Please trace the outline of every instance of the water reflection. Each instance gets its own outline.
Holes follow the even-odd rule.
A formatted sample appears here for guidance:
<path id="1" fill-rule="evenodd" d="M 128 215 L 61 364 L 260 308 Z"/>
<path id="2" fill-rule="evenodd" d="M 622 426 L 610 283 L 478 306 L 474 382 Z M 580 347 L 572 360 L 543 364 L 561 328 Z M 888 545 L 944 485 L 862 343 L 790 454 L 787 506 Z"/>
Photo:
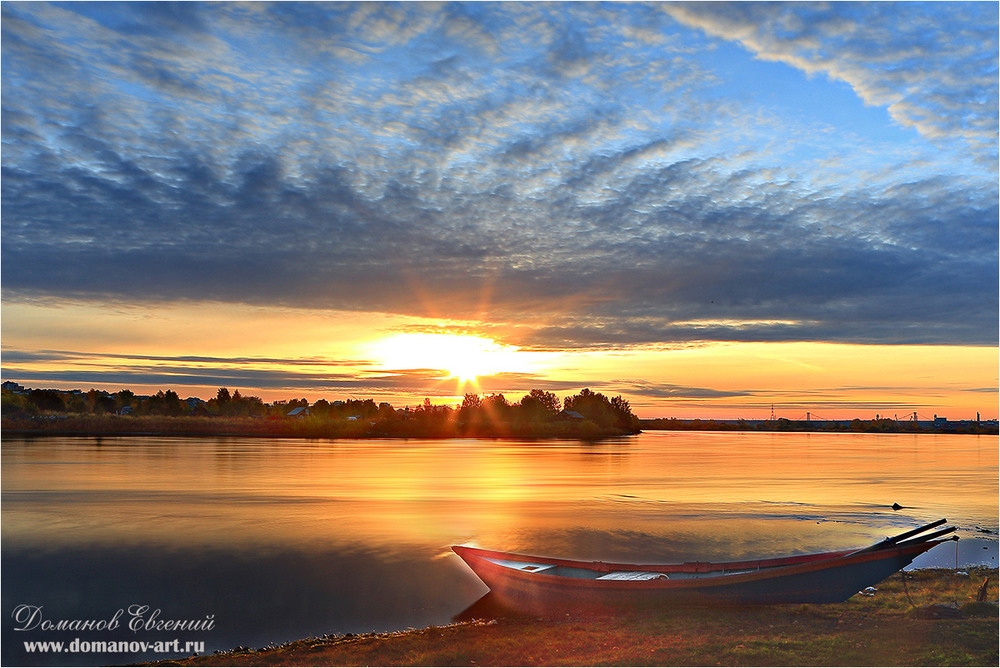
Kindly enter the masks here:
<path id="1" fill-rule="evenodd" d="M 859 546 L 943 516 L 959 526 L 962 540 L 957 561 L 996 562 L 997 496 L 997 438 L 966 436 L 818 434 L 650 433 L 614 442 L 420 441 L 333 442 L 231 438 L 185 439 L 159 437 L 4 439 L 2 453 L 3 608 L 6 619 L 16 604 L 34 602 L 62 618 L 93 617 L 138 601 L 162 608 L 172 616 L 215 614 L 219 624 L 209 636 L 209 650 L 279 642 L 313 634 L 385 630 L 444 623 L 487 591 L 448 549 L 455 542 L 582 559 L 655 562 L 790 554 Z M 31 662 L 17 645 L 25 638 L 4 628 L 3 663 Z M 953 547 L 942 566 L 956 560 Z"/>
<path id="2" fill-rule="evenodd" d="M 61 656 L 24 654 L 22 640 L 139 640 L 151 642 L 176 638 L 207 641 L 207 652 L 244 645 L 257 646 L 335 632 L 361 632 L 404 628 L 424 620 L 445 623 L 457 609 L 456 601 L 473 600 L 483 592 L 478 581 L 416 547 L 407 560 L 396 554 L 384 554 L 363 548 L 328 550 L 276 549 L 263 553 L 224 549 L 145 549 L 138 547 L 86 547 L 54 551 L 5 548 L 2 555 L 4 624 L 3 665 L 118 664 L 155 658 L 145 654 Z M 210 633 L 168 631 L 135 633 L 123 627 L 116 632 L 12 632 L 10 613 L 19 604 L 41 605 L 48 619 L 109 619 L 117 609 L 140 603 L 162 611 L 162 619 L 202 619 L 211 614 L 216 622 Z"/>

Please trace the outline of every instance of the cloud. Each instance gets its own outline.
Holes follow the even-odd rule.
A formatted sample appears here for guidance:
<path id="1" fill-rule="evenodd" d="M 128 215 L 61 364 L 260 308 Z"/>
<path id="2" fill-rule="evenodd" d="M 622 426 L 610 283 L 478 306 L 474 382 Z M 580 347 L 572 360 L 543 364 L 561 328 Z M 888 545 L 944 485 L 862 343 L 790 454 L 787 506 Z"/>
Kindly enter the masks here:
<path id="1" fill-rule="evenodd" d="M 820 74 L 848 83 L 866 104 L 885 107 L 895 121 L 933 139 L 951 138 L 966 141 L 983 163 L 995 165 L 998 120 L 996 100 L 998 96 L 998 42 L 996 11 L 982 3 L 954 3 L 946 13 L 931 5 L 791 3 L 740 3 L 667 3 L 662 9 L 678 21 L 724 39 L 737 41 L 760 59 L 785 63 L 811 75 Z"/>
<path id="2" fill-rule="evenodd" d="M 3 375 L 31 387 L 45 387 L 47 383 L 86 389 L 94 386 L 132 388 L 147 386 L 165 388 L 252 388 L 269 392 L 320 392 L 342 395 L 454 397 L 469 392 L 479 394 L 506 393 L 511 402 L 519 401 L 521 394 L 535 388 L 567 394 L 589 387 L 617 394 L 623 391 L 616 384 L 589 378 L 553 379 L 530 373 L 504 372 L 481 376 L 473 383 L 460 382 L 447 371 L 439 369 L 388 369 L 369 361 L 304 358 L 165 356 L 96 353 L 80 351 L 8 349 L 3 350 Z M 636 388 L 635 394 L 641 395 L 663 391 L 656 386 L 629 382 L 627 386 Z M 691 396 L 731 396 L 728 394 L 694 389 Z M 685 394 L 678 387 L 674 394 Z"/>
<path id="3" fill-rule="evenodd" d="M 314 358 L 216 357 L 194 356 L 159 356 L 97 353 L 74 351 L 4 349 L 3 377 L 16 378 L 27 384 L 57 383 L 61 385 L 100 386 L 209 387 L 253 388 L 265 390 L 312 391 L 379 394 L 420 392 L 439 385 L 443 394 L 450 394 L 455 384 L 445 371 L 430 369 L 384 369 L 369 361 Z"/>
<path id="4" fill-rule="evenodd" d="M 662 399 L 717 399 L 731 397 L 742 397 L 753 396 L 754 392 L 742 390 L 720 390 L 708 388 L 680 386 L 666 383 L 658 383 L 640 380 L 620 380 L 614 382 L 621 390 L 631 396 Z"/>
<path id="5" fill-rule="evenodd" d="M 997 189 L 995 177 L 908 144 L 872 145 L 851 130 L 771 113 L 720 94 L 724 79 L 712 74 L 704 41 L 650 6 L 445 5 L 372 3 L 255 5 L 195 4 L 177 9 L 132 4 L 120 15 L 93 6 L 6 3 L 3 26 L 2 279 L 6 301 L 42 295 L 157 302 L 178 299 L 330 308 L 469 319 L 524 334 L 518 343 L 539 348 L 629 347 L 698 340 L 996 344 Z M 976 27 L 936 49 L 914 30 L 927 22 L 922 10 L 846 6 L 837 11 L 746 3 L 737 7 L 667 5 L 669 16 L 728 39 L 738 39 L 761 56 L 850 81 L 867 100 L 924 109 L 923 133 L 974 140 L 995 153 L 996 139 L 972 112 L 981 96 L 958 83 L 970 71 L 978 83 L 990 67 Z M 982 118 L 995 120 L 995 95 Z M 874 46 L 884 36 L 888 47 L 878 58 Z M 904 25 L 890 36 L 893 17 Z"/>

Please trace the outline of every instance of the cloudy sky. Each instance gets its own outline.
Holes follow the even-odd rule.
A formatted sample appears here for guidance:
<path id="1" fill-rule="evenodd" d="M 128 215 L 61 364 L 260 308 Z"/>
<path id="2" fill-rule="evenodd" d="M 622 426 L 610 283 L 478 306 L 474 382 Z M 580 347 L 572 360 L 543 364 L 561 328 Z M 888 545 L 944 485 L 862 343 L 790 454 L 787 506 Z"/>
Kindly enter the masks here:
<path id="1" fill-rule="evenodd" d="M 835 417 L 887 413 L 996 413 L 998 316 L 998 24 L 996 3 L 159 3 L 2 3 L 2 377 L 36 387 L 160 387 L 205 396 L 222 384 L 268 398 L 362 395 L 404 402 L 460 396 L 455 359 L 471 344 L 483 390 L 510 394 L 539 386 L 564 394 L 584 386 L 627 396 L 642 414 L 764 415 L 776 401 L 791 418 L 808 409 Z"/>

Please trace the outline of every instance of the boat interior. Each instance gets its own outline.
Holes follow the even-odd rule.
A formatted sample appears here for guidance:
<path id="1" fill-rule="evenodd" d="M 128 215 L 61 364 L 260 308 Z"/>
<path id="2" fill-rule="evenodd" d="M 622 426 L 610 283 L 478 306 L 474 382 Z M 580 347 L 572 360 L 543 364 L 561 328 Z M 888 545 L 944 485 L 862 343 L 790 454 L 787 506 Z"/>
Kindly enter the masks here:
<path id="1" fill-rule="evenodd" d="M 761 569 L 728 569 L 696 571 L 692 569 L 681 570 L 684 566 L 663 566 L 661 570 L 651 571 L 617 570 L 607 571 L 595 569 L 573 567 L 537 562 L 524 562 L 507 559 L 484 558 L 488 561 L 504 567 L 529 573 L 543 573 L 560 577 L 597 580 L 638 581 L 665 579 L 677 580 L 715 577 L 753 572 Z"/>
<path id="2" fill-rule="evenodd" d="M 595 580 L 638 581 L 665 579 L 674 580 L 711 578 L 770 570 L 808 561 L 816 561 L 885 550 L 930 542 L 955 531 L 954 526 L 930 533 L 925 533 L 946 523 L 945 518 L 926 525 L 886 539 L 864 549 L 748 562 L 734 562 L 726 564 L 699 562 L 671 565 L 649 566 L 633 566 L 595 562 L 589 567 L 583 562 L 569 562 L 577 565 L 566 565 L 565 560 L 561 563 L 549 563 L 536 557 L 523 557 L 523 561 L 514 557 L 519 555 L 509 555 L 505 558 L 491 556 L 482 558 L 497 565 L 526 573 L 546 574 L 560 577 Z"/>

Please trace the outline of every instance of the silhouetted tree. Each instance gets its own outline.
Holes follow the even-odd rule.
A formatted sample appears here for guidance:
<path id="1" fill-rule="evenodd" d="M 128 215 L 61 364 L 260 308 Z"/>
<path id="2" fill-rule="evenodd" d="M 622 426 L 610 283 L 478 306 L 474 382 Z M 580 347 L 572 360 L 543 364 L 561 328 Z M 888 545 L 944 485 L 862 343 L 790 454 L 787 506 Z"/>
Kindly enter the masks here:
<path id="1" fill-rule="evenodd" d="M 631 411 L 629 403 L 619 395 L 610 401 L 604 394 L 592 392 L 589 388 L 584 388 L 579 394 L 572 397 L 567 397 L 564 401 L 565 410 L 576 411 L 599 426 L 612 426 L 631 431 L 638 429 L 638 420 Z"/>
<path id="2" fill-rule="evenodd" d="M 522 398 L 519 404 L 520 409 L 526 418 L 530 420 L 542 420 L 553 416 L 559 411 L 560 403 L 559 398 L 553 393 L 544 391 L 537 389 L 532 389 L 529 393 Z"/>
<path id="3" fill-rule="evenodd" d="M 153 415 L 177 416 L 182 415 L 185 411 L 185 407 L 176 392 L 169 390 L 165 391 L 161 390 L 159 392 L 145 400 L 142 405 L 142 412 Z"/>
<path id="4" fill-rule="evenodd" d="M 2 402 L 2 413 L 4 417 L 21 417 L 30 415 L 38 411 L 34 406 L 29 404 L 28 397 L 25 395 L 4 389 L 0 393 L 0 402 Z"/>
<path id="5" fill-rule="evenodd" d="M 95 414 L 115 412 L 115 401 L 110 394 L 104 391 L 100 391 L 92 388 L 86 395 L 86 403 L 87 411 Z"/>
<path id="6" fill-rule="evenodd" d="M 253 396 L 244 396 L 237 390 L 235 390 L 229 400 L 217 406 L 220 415 L 224 415 L 230 417 L 239 417 L 260 416 L 265 414 L 266 410 L 262 401 L 259 397 Z"/>
<path id="7" fill-rule="evenodd" d="M 505 411 L 510 405 L 502 393 L 494 393 L 483 398 L 482 403 L 483 407 L 498 411 Z"/>
<path id="8" fill-rule="evenodd" d="M 631 411 L 629 402 L 619 395 L 610 400 L 611 409 L 615 416 L 617 426 L 624 429 L 634 430 L 638 430 L 638 419 Z"/>
<path id="9" fill-rule="evenodd" d="M 28 403 L 39 411 L 63 411 L 66 407 L 65 402 L 61 394 L 52 390 L 32 389 L 28 395 Z"/>
<path id="10" fill-rule="evenodd" d="M 135 394 L 130 390 L 126 389 L 122 389 L 114 395 L 115 401 L 116 409 L 120 410 L 126 407 L 133 407 L 135 400 Z"/>

